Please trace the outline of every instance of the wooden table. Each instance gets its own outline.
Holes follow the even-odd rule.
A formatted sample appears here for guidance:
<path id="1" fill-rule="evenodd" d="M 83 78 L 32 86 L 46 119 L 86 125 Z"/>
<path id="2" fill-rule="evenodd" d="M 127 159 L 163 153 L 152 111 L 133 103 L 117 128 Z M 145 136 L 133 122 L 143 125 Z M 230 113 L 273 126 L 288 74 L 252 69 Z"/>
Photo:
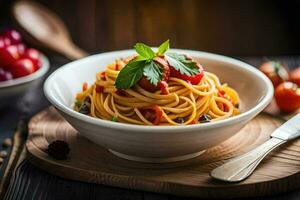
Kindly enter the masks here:
<path id="1" fill-rule="evenodd" d="M 148 200 L 187 199 L 180 197 L 150 193 L 148 192 L 136 191 L 111 187 L 74 181 L 63 179 L 52 175 L 33 166 L 26 159 L 15 167 L 15 174 L 10 180 L 8 187 L 4 190 L 3 196 L 5 191 L 5 199 L 89 199 L 124 199 L 139 200 L 141 199 Z M 42 85 L 43 81 L 41 81 L 25 96 L 16 103 L 13 103 L 0 111 L 0 142 L 6 137 L 12 137 L 15 128 L 20 119 L 27 120 L 39 111 L 49 105 L 42 92 Z M 260 198 L 263 199 L 275 200 L 284 199 L 300 199 L 300 188 L 299 190 L 278 196 Z M 300 57 L 276 57 L 275 59 L 287 64 L 291 67 L 295 67 L 300 65 Z M 59 66 L 68 61 L 60 57 L 56 57 L 51 60 L 52 65 L 49 74 Z M 255 66 L 265 60 L 265 58 L 249 58 L 243 58 L 241 59 Z M 7 161 L 5 163 L 1 168 L 0 176 L 2 177 Z"/>

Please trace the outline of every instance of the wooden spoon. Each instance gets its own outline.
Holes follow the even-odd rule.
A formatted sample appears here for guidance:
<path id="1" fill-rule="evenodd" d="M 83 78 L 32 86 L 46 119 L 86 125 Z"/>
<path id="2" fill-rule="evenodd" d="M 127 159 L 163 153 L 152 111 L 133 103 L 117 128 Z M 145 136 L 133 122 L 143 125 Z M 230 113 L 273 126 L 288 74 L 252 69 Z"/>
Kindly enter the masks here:
<path id="1" fill-rule="evenodd" d="M 30 1 L 19 1 L 14 4 L 12 11 L 15 18 L 18 23 L 22 27 L 38 41 L 43 47 L 49 48 L 57 52 L 62 54 L 71 59 L 78 59 L 84 57 L 88 55 L 85 51 L 76 46 L 72 41 L 69 33 L 66 27 L 59 17 L 45 7 L 37 3 Z"/>

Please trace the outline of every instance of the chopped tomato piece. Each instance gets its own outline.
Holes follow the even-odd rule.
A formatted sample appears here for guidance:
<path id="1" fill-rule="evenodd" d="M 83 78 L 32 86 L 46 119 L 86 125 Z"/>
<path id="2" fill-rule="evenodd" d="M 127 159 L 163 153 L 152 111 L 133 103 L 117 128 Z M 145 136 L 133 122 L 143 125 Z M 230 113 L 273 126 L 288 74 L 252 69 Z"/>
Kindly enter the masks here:
<path id="1" fill-rule="evenodd" d="M 107 73 L 103 72 L 101 74 L 101 80 L 105 81 L 106 79 L 106 74 Z"/>
<path id="2" fill-rule="evenodd" d="M 162 111 L 160 107 L 156 105 L 153 105 L 153 106 L 143 109 L 141 112 L 146 119 L 155 125 L 158 125 L 160 122 L 162 118 Z"/>
<path id="3" fill-rule="evenodd" d="M 154 91 L 158 90 L 157 86 L 154 85 L 150 83 L 150 82 L 144 75 L 139 81 L 138 83 L 139 85 L 140 86 L 144 89 L 150 92 L 156 92 Z"/>
<path id="4" fill-rule="evenodd" d="M 188 81 L 193 85 L 195 85 L 199 84 L 199 83 L 203 77 L 204 76 L 204 72 L 203 67 L 199 64 L 198 63 L 199 71 L 201 71 L 197 74 L 193 76 L 184 75 L 182 74 L 174 68 L 172 67 L 170 67 L 170 71 L 171 77 L 175 77 L 183 80 Z"/>
<path id="5" fill-rule="evenodd" d="M 119 66 L 117 62 L 115 65 L 115 70 L 118 71 L 119 70 Z"/>
<path id="6" fill-rule="evenodd" d="M 188 124 L 193 125 L 191 124 L 196 124 L 196 120 L 193 120 Z"/>
<path id="7" fill-rule="evenodd" d="M 218 96 L 223 97 L 224 97 L 225 93 L 226 94 L 224 90 L 220 89 L 218 91 Z"/>
<path id="8" fill-rule="evenodd" d="M 159 89 L 160 87 L 161 93 L 162 95 L 166 95 L 169 94 L 168 85 L 169 84 L 165 81 L 160 81 L 158 84 Z"/>
<path id="9" fill-rule="evenodd" d="M 86 82 L 84 82 L 82 86 L 82 91 L 86 91 L 88 88 L 88 83 Z"/>

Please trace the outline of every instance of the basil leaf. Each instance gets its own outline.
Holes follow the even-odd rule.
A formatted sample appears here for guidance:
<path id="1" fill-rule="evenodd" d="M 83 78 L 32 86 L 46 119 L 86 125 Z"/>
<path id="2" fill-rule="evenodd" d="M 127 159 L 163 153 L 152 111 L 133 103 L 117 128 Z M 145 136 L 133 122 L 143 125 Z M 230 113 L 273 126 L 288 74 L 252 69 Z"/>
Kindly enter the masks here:
<path id="1" fill-rule="evenodd" d="M 159 47 L 157 54 L 159 56 L 163 55 L 169 48 L 169 38 L 168 40 L 161 44 Z"/>
<path id="2" fill-rule="evenodd" d="M 137 53 L 142 57 L 146 59 L 152 59 L 156 56 L 152 49 L 148 46 L 142 43 L 137 43 L 134 47 Z"/>
<path id="3" fill-rule="evenodd" d="M 156 85 L 157 85 L 158 82 L 162 80 L 163 69 L 157 63 L 153 61 L 146 63 L 146 64 L 143 71 L 144 76 L 149 80 L 151 84 Z"/>
<path id="4" fill-rule="evenodd" d="M 166 56 L 168 63 L 182 74 L 184 75 L 193 76 L 199 73 L 200 72 L 196 62 L 186 59 L 186 57 L 184 55 L 176 53 L 166 53 Z"/>
<path id="5" fill-rule="evenodd" d="M 119 89 L 127 89 L 133 86 L 140 80 L 143 75 L 143 71 L 146 61 L 144 60 L 137 60 L 139 61 L 134 60 L 130 62 L 119 72 L 119 73 L 115 83 L 116 88 Z"/>

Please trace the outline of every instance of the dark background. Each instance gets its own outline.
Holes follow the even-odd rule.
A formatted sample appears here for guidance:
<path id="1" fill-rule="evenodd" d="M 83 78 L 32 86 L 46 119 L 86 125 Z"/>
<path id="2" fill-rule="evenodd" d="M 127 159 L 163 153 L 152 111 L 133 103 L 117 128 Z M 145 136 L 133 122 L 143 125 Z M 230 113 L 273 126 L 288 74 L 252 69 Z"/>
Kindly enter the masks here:
<path id="1" fill-rule="evenodd" d="M 300 54 L 300 18 L 299 13 L 300 1 L 284 0 L 215 0 L 102 0 L 50 0 L 37 0 L 58 14 L 65 22 L 70 31 L 75 43 L 84 49 L 92 53 L 121 49 L 131 48 L 138 40 L 154 46 L 169 38 L 172 47 L 192 49 L 206 51 L 233 56 L 271 56 Z M 6 23 L 11 24 L 9 18 L 9 8 L 13 1 L 0 0 L 0 22 L 2 26 Z"/>

